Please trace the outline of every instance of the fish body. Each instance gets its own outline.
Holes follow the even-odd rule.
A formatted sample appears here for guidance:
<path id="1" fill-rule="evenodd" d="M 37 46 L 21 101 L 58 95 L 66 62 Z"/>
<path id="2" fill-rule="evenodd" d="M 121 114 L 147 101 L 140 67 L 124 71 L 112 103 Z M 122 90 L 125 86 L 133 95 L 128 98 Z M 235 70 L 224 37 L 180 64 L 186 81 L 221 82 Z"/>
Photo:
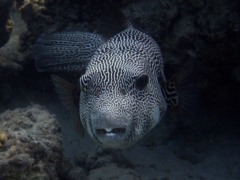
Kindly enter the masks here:
<path id="1" fill-rule="evenodd" d="M 148 35 L 133 28 L 128 28 L 113 37 L 97 49 L 87 67 L 86 72 L 80 79 L 80 89 L 81 89 L 79 110 L 82 123 L 85 128 L 92 138 L 101 144 L 110 147 L 128 147 L 139 140 L 157 124 L 164 115 L 167 109 L 167 104 L 165 100 L 157 77 L 163 76 L 163 62 L 160 49 L 155 41 Z"/>
<path id="2" fill-rule="evenodd" d="M 40 36 L 34 48 L 34 55 L 36 67 L 39 71 L 58 72 L 79 73 L 76 83 L 72 81 L 76 88 L 61 78 L 54 76 L 53 79 L 57 91 L 64 105 L 69 109 L 75 109 L 72 114 L 77 115 L 77 121 L 80 127 L 86 130 L 91 137 L 99 144 L 105 147 L 120 149 L 129 147 L 137 142 L 149 132 L 164 116 L 168 108 L 179 106 L 179 96 L 181 93 L 177 92 L 176 84 L 172 82 L 168 83 L 164 75 L 164 65 L 162 56 L 159 45 L 148 35 L 131 26 L 107 39 L 99 34 L 78 32 L 70 32 L 51 34 L 47 34 Z M 73 103 L 77 98 L 80 102 L 77 105 Z M 78 91 L 81 96 L 74 96 Z M 180 74 L 177 79 L 182 79 Z"/>

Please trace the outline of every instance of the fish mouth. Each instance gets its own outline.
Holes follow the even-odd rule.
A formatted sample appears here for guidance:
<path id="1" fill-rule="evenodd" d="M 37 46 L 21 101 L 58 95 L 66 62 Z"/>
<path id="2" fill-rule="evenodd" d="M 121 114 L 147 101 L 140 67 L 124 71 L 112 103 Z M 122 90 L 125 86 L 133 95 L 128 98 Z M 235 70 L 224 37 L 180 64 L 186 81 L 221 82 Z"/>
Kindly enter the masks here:
<path id="1" fill-rule="evenodd" d="M 99 128 L 95 130 L 94 134 L 95 134 L 94 138 L 98 144 L 105 147 L 117 149 L 121 149 L 126 146 L 127 142 L 125 139 L 126 135 L 126 128 Z"/>
<path id="2" fill-rule="evenodd" d="M 105 136 L 109 137 L 110 136 L 114 137 L 117 136 L 123 136 L 125 134 L 126 130 L 126 128 L 99 128 L 95 130 L 97 135 L 99 136 L 103 136 L 103 137 Z"/>

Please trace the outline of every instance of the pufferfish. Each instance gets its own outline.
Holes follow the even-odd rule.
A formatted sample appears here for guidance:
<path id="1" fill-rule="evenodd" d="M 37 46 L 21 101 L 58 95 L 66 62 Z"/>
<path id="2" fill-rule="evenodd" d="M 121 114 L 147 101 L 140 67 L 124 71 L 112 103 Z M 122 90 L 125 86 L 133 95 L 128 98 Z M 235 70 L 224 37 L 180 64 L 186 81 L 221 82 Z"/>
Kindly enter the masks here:
<path id="1" fill-rule="evenodd" d="M 103 33 L 95 33 L 75 31 L 73 32 L 62 32 L 50 34 L 44 34 L 39 37 L 34 47 L 34 54 L 35 64 L 38 71 L 47 72 L 58 73 L 58 76 L 53 75 L 52 78 L 58 94 L 63 103 L 70 111 L 78 122 L 80 129 L 85 130 L 96 143 L 104 147 L 119 149 L 130 147 L 141 139 L 156 126 L 170 108 L 188 106 L 188 103 L 182 103 L 185 96 L 181 96 L 181 83 L 184 79 L 186 73 L 180 73 L 169 81 L 166 80 L 164 72 L 164 64 L 160 48 L 156 41 L 147 34 L 136 29 L 129 22 L 120 32 L 118 32 L 107 36 Z M 69 74 L 74 76 L 74 78 L 69 78 Z M 64 78 L 59 76 L 64 74 Z M 68 80 L 65 78 L 67 73 Z M 77 81 L 73 80 L 76 76 Z"/>

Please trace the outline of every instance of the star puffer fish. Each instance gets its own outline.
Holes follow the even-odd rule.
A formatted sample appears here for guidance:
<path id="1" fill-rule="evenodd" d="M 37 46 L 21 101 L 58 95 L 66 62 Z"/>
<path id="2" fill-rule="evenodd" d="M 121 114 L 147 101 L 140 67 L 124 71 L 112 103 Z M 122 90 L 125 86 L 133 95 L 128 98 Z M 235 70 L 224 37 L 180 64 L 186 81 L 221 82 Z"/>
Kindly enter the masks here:
<path id="1" fill-rule="evenodd" d="M 66 32 L 42 35 L 37 41 L 34 50 L 34 55 L 36 67 L 39 71 L 58 72 L 64 72 L 70 74 L 78 74 L 77 78 L 77 82 L 70 82 L 62 78 L 55 75 L 52 77 L 58 93 L 65 106 L 69 109 L 73 109 L 74 105 L 79 108 L 71 111 L 81 119 L 76 118 L 82 127 L 86 130 L 93 140 L 102 146 L 117 149 L 121 149 L 129 147 L 137 142 L 153 129 L 164 116 L 168 108 L 179 106 L 179 94 L 173 81 L 169 82 L 165 79 L 163 58 L 158 44 L 148 35 L 136 29 L 130 25 L 127 28 L 107 39 L 100 34 L 81 32 Z M 80 97 L 74 94 L 80 93 Z"/>
<path id="2" fill-rule="evenodd" d="M 112 38 L 97 49 L 88 65 L 85 73 L 80 79 L 80 87 L 81 91 L 80 100 L 80 117 L 83 125 L 94 140 L 103 145 L 110 147 L 125 147 L 130 145 L 140 139 L 155 126 L 164 115 L 167 109 L 167 104 L 161 91 L 161 87 L 158 81 L 158 77 L 165 79 L 163 72 L 163 62 L 159 47 L 151 37 L 133 28 L 128 28 Z"/>

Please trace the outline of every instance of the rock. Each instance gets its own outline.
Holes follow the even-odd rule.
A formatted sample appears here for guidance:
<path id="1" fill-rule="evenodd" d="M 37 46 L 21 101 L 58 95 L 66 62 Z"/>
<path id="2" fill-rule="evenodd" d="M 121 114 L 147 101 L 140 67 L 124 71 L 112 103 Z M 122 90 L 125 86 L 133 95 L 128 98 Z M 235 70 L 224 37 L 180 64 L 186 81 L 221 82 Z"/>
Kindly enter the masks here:
<path id="1" fill-rule="evenodd" d="M 175 19 L 177 18 L 178 14 L 178 7 L 175 1 L 165 1 L 153 0 L 151 1 L 137 1 L 133 3 L 130 3 L 125 7 L 123 9 L 124 12 L 127 17 L 133 24 L 135 26 L 138 28 L 143 29 L 153 37 L 157 40 L 160 38 L 165 37 L 166 33 L 170 33 L 168 31 Z"/>
<path id="2" fill-rule="evenodd" d="M 78 153 L 75 157 L 75 164 L 79 166 L 86 166 L 87 158 L 88 158 L 88 154 L 84 152 L 85 153 Z"/>
<path id="3" fill-rule="evenodd" d="M 61 129 L 54 115 L 52 115 L 41 106 L 37 105 L 32 105 L 26 108 L 18 108 L 14 110 L 7 110 L 0 115 L 0 139 L 2 146 L 0 150 L 0 179 L 57 179 L 62 170 L 61 171 L 62 166 L 61 165 L 63 161 L 61 133 Z"/>
<path id="4" fill-rule="evenodd" d="M 26 29 L 26 27 L 24 23 L 20 17 L 18 12 L 14 11 L 13 10 L 10 14 L 12 19 L 14 20 L 15 24 L 8 42 L 2 47 L 0 49 L 0 83 L 1 81 L 0 88 L 0 100 L 2 104 L 6 104 L 11 101 L 11 99 L 14 95 L 14 87 L 12 87 L 16 85 L 16 82 L 20 82 L 19 79 L 21 79 L 21 75 L 20 75 L 23 71 L 24 67 L 23 67 L 27 60 L 26 58 L 26 54 L 22 54 L 19 50 L 20 46 L 19 39 L 20 34 L 24 32 Z"/>
<path id="5" fill-rule="evenodd" d="M 81 167 L 74 167 L 76 168 L 72 168 L 69 173 L 68 175 L 68 179 L 71 180 L 75 180 L 84 179 L 82 180 L 86 179 L 86 175 L 84 171 Z"/>
<path id="6" fill-rule="evenodd" d="M 115 164 L 108 164 L 107 166 L 96 169 L 90 171 L 88 178 L 90 180 L 96 180 L 101 179 L 108 180 L 112 179 L 117 180 L 140 180 L 140 176 L 132 169 L 128 168 L 121 168 L 119 167 Z"/>
<path id="7" fill-rule="evenodd" d="M 10 17 L 9 12 L 10 14 L 10 9 L 13 3 L 13 0 L 0 0 L 0 48 L 8 41 L 13 27 L 13 22 Z"/>

